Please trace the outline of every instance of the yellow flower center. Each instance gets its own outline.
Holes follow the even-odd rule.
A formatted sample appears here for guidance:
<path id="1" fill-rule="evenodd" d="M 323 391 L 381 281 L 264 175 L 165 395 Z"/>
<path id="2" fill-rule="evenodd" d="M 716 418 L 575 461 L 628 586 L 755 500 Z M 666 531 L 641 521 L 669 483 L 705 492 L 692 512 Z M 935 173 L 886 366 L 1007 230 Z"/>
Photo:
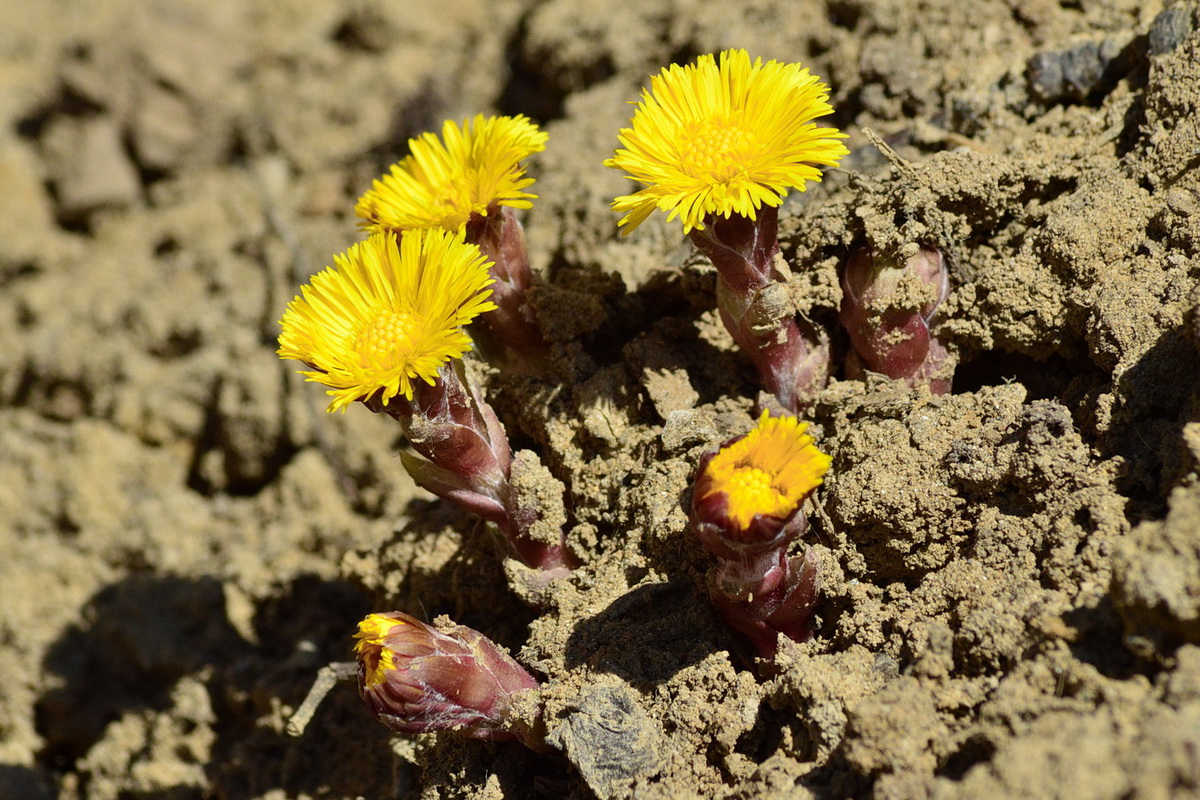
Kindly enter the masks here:
<path id="1" fill-rule="evenodd" d="M 774 485 L 774 476 L 764 470 L 757 467 L 747 465 L 735 467 L 730 476 L 730 493 L 738 496 L 741 502 L 755 509 L 760 513 L 770 513 L 786 510 L 789 504 L 786 494 Z"/>
<path id="2" fill-rule="evenodd" d="M 758 137 L 752 132 L 729 120 L 718 118 L 712 118 L 690 125 L 682 132 L 680 146 L 680 162 L 690 174 L 718 182 L 727 181 L 745 173 L 759 149 Z"/>
<path id="3" fill-rule="evenodd" d="M 397 361 L 399 355 L 410 352 L 413 348 L 415 339 L 414 333 L 419 319 L 414 315 L 403 311 L 387 310 L 376 315 L 358 334 L 355 341 L 354 350 L 359 353 L 364 362 L 389 367 Z"/>

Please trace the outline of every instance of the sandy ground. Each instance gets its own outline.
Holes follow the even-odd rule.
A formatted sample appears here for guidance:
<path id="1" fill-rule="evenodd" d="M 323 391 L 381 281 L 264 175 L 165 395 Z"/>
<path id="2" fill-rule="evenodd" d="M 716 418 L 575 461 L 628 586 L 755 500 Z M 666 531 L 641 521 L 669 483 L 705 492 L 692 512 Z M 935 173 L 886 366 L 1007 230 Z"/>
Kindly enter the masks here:
<path id="1" fill-rule="evenodd" d="M 1141 0 L 746 0 L 541 0 L 40 2 L 0 4 L 0 798 L 130 800 L 213 798 L 1163 798 L 1200 796 L 1200 353 L 1194 316 L 1200 261 L 1200 20 L 1193 5 Z M 681 504 L 700 453 L 751 424 L 755 377 L 714 316 L 712 269 L 693 256 L 677 226 L 651 221 L 622 241 L 608 203 L 626 183 L 603 165 L 645 79 L 665 64 L 731 46 L 808 65 L 827 80 L 853 155 L 819 187 L 788 200 L 780 225 L 793 296 L 814 322 L 836 333 L 839 268 L 854 245 L 939 245 L 953 262 L 952 291 L 936 326 L 958 363 L 952 395 L 934 397 L 881 380 L 834 380 L 810 413 L 833 463 L 809 539 L 825 566 L 818 635 L 765 669 L 709 609 L 703 584 L 709 558 L 687 530 Z M 531 164 L 540 199 L 526 217 L 542 321 L 558 355 L 550 373 L 514 379 L 472 362 L 517 446 L 535 451 L 569 490 L 569 540 L 585 565 L 540 595 L 472 518 L 415 489 L 399 464 L 396 426 L 361 409 L 326 416 L 321 393 L 274 356 L 278 317 L 298 286 L 356 238 L 352 203 L 415 134 L 478 112 L 527 113 L 545 126 L 551 143 Z M 368 610 L 451 616 L 496 638 L 541 678 L 551 752 L 432 736 L 393 740 L 346 686 L 334 692 L 299 740 L 283 730 L 320 664 L 347 658 L 356 621 Z M 866 140 L 869 127 L 900 154 L 891 162 Z"/>

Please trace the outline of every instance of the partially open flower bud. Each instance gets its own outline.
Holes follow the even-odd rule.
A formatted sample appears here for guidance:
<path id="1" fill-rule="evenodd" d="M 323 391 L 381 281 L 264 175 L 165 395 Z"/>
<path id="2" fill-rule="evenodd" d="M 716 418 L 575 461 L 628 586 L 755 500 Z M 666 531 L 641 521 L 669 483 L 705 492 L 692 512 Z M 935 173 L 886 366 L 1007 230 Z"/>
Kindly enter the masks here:
<path id="1" fill-rule="evenodd" d="M 707 549 L 720 558 L 730 559 L 783 547 L 802 532 L 806 523 L 799 511 L 804 500 L 822 481 L 832 459 L 815 447 L 805 424 L 792 417 L 771 418 L 765 410 L 757 426 L 747 434 L 727 443 L 715 453 L 703 458 L 695 483 L 691 516 L 693 528 Z"/>
<path id="2" fill-rule="evenodd" d="M 930 332 L 930 324 L 937 309 L 949 293 L 948 273 L 941 251 L 924 246 L 902 263 L 872 252 L 870 248 L 861 247 L 851 254 L 842 277 L 843 297 L 839 317 L 850 337 L 854 352 L 847 371 L 853 377 L 862 367 L 911 384 L 927 383 L 935 394 L 945 393 L 950 389 L 949 357 L 944 347 Z"/>
<path id="3" fill-rule="evenodd" d="M 355 649 L 357 655 L 359 692 L 372 715 L 396 733 L 417 733 L 451 730 L 472 738 L 501 741 L 519 739 L 520 734 L 506 726 L 510 699 L 517 692 L 538 688 L 538 681 L 493 642 L 471 628 L 454 625 L 439 630 L 402 612 L 372 614 L 360 622 Z"/>
<path id="4" fill-rule="evenodd" d="M 748 637 L 766 659 L 774 657 L 779 633 L 799 642 L 812 636 L 811 621 L 819 580 L 815 554 L 809 549 L 801 556 L 787 557 L 788 545 L 808 526 L 800 506 L 820 483 L 832 460 L 815 447 L 805 424 L 791 417 L 771 418 L 765 410 L 755 430 L 730 442 L 703 460 L 695 482 L 690 517 L 694 532 L 718 562 L 709 575 L 709 593 L 714 606 L 730 625 Z"/>

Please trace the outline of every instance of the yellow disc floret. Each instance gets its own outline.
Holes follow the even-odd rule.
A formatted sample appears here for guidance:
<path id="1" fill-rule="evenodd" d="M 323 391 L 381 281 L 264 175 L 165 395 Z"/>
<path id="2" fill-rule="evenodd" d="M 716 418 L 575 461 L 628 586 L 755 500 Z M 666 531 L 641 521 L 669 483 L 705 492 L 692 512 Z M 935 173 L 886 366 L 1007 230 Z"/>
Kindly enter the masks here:
<path id="1" fill-rule="evenodd" d="M 743 437 L 718 451 L 707 464 L 705 472 L 709 482 L 705 497 L 721 492 L 727 497 L 729 517 L 741 528 L 747 528 L 757 514 L 785 518 L 795 510 L 808 494 L 820 484 L 831 462 L 830 457 L 816 448 L 811 437 L 806 432 L 808 425 L 792 417 L 771 418 L 765 410 L 756 427 Z"/>
<path id="2" fill-rule="evenodd" d="M 402 311 L 384 310 L 362 329 L 354 346 L 363 360 L 373 359 L 380 363 L 386 363 L 400 353 L 411 349 L 414 332 L 421 322 L 414 314 Z"/>
<path id="3" fill-rule="evenodd" d="M 360 640 L 355 644 L 355 652 L 363 662 L 365 667 L 365 683 L 369 688 L 385 682 L 387 673 L 395 669 L 393 651 L 385 646 L 385 641 L 395 627 L 406 624 L 403 620 L 394 618 L 381 614 L 371 614 L 360 622 L 358 631 L 353 638 Z"/>
<path id="4" fill-rule="evenodd" d="M 489 264 L 476 245 L 464 243 L 462 234 L 439 230 L 409 232 L 399 243 L 393 233 L 376 234 L 335 257 L 335 266 L 321 270 L 289 305 L 281 321 L 279 356 L 305 362 L 314 369 L 302 373 L 310 380 L 330 386 L 330 412 L 377 395 L 384 404 L 397 395 L 411 399 L 416 379 L 433 385 L 439 367 L 451 358 L 459 358 L 472 344 L 463 327 L 477 315 L 496 308 L 489 298 Z"/>
<path id="5" fill-rule="evenodd" d="M 548 136 L 523 115 L 486 117 L 478 115 L 460 126 L 453 121 L 444 122 L 441 139 L 431 132 L 409 141 L 410 155 L 392 166 L 388 174 L 374 181 L 371 189 L 359 199 L 355 212 L 361 219 L 360 226 L 371 231 L 402 231 L 435 227 L 461 231 L 473 214 L 486 215 L 493 204 L 528 209 L 536 196 L 522 191 L 534 183 L 534 179 L 526 177 L 520 161 L 544 149 Z"/>
<path id="6" fill-rule="evenodd" d="M 713 118 L 688 125 L 680 132 L 680 163 L 687 166 L 694 176 L 704 178 L 715 184 L 724 183 L 745 175 L 746 167 L 760 146 L 759 138 L 752 131 L 744 129 L 736 121 L 718 118 Z"/>
<path id="7" fill-rule="evenodd" d="M 822 179 L 818 166 L 835 166 L 848 152 L 839 140 L 846 136 L 833 128 L 818 127 L 811 120 L 831 113 L 827 86 L 797 63 L 752 60 L 745 50 L 726 50 L 718 56 L 702 55 L 694 65 L 666 67 L 643 92 L 629 128 L 620 131 L 621 148 L 604 164 L 623 170 L 647 188 L 614 200 L 613 209 L 626 215 L 619 223 L 627 234 L 658 208 L 669 213 L 668 219 L 680 218 L 686 232 L 704 228 L 705 216 L 738 214 L 753 219 L 761 205 L 778 206 L 791 188 L 803 191 L 807 182 Z"/>

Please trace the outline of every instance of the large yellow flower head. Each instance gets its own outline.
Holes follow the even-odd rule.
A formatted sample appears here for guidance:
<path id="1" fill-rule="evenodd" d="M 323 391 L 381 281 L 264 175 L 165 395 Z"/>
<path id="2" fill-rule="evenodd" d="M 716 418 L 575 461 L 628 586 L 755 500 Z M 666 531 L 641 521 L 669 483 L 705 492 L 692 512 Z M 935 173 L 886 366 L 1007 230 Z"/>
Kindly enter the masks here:
<path id="1" fill-rule="evenodd" d="M 805 498 L 820 484 L 831 463 L 830 457 L 819 450 L 806 432 L 807 424 L 789 416 L 772 418 L 765 410 L 756 427 L 747 434 L 720 449 L 705 465 L 697 479 L 695 503 L 698 508 L 707 507 L 730 520 L 739 531 L 747 531 L 757 516 L 786 519 L 796 512 Z"/>
<path id="2" fill-rule="evenodd" d="M 384 404 L 398 394 L 411 400 L 416 379 L 433 384 L 440 365 L 470 349 L 471 341 L 463 327 L 479 314 L 496 308 L 489 300 L 490 264 L 475 245 L 464 242 L 462 233 L 434 229 L 410 232 L 398 241 L 392 233 L 376 234 L 335 257 L 335 266 L 324 269 L 291 302 L 282 317 L 279 356 L 305 362 L 314 369 L 303 373 L 308 379 L 330 387 L 330 412 L 377 395 Z"/>
<path id="3" fill-rule="evenodd" d="M 827 86 L 799 64 L 751 59 L 745 50 L 736 49 L 699 57 L 696 64 L 667 66 L 644 91 L 630 126 L 619 133 L 621 148 L 604 164 L 624 171 L 647 188 L 614 200 L 613 209 L 626 215 L 619 223 L 627 234 L 658 208 L 669 213 L 668 219 L 680 218 L 686 232 L 704 229 L 704 217 L 715 213 L 728 218 L 734 213 L 754 220 L 762 205 L 779 206 L 790 188 L 803 191 L 807 181 L 821 181 L 819 166 L 835 166 L 849 151 L 838 141 L 846 136 L 833 128 L 818 127 L 812 120 L 831 113 Z"/>
<path id="4" fill-rule="evenodd" d="M 461 127 L 453 121 L 444 122 L 441 139 L 431 132 L 409 141 L 410 155 L 392 166 L 389 174 L 373 181 L 372 189 L 360 198 L 355 209 L 361 227 L 373 232 L 389 230 L 395 232 L 428 228 L 463 229 L 472 214 L 486 215 L 489 207 L 494 204 L 528 209 L 536 195 L 524 192 L 535 180 L 526 177 L 520 161 L 544 149 L 548 136 L 523 115 L 486 117 L 478 115 L 472 120 L 465 120 Z"/>

